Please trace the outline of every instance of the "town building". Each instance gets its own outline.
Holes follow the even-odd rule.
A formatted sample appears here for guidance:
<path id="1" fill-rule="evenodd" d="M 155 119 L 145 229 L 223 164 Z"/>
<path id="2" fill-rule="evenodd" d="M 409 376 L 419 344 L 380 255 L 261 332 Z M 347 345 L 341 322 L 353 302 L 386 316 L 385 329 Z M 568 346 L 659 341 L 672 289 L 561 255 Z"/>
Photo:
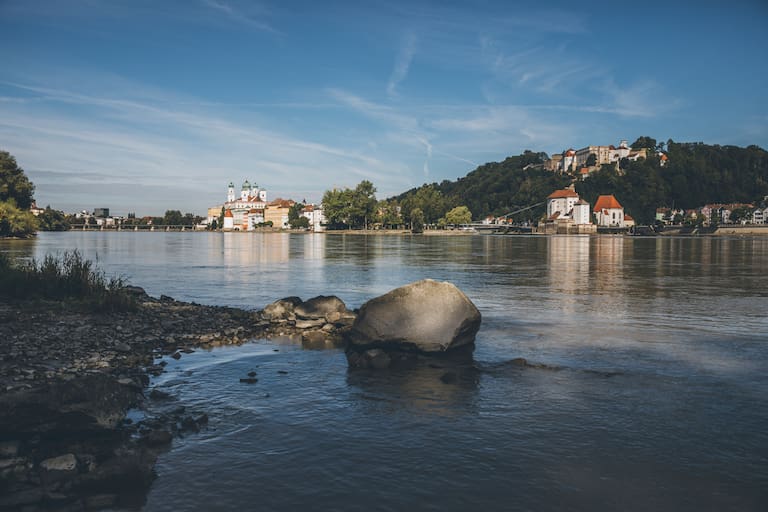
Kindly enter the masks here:
<path id="1" fill-rule="evenodd" d="M 46 210 L 37 206 L 36 202 L 33 201 L 30 207 L 30 213 L 37 217 L 45 211 Z"/>
<path id="2" fill-rule="evenodd" d="M 559 218 L 570 218 L 570 214 L 575 203 L 579 201 L 579 195 L 571 188 L 565 188 L 551 193 L 547 198 L 547 219 L 553 220 Z"/>
<path id="3" fill-rule="evenodd" d="M 617 170 L 620 161 L 625 158 L 635 161 L 641 159 L 647 158 L 648 150 L 644 148 L 635 150 L 630 148 L 626 140 L 621 140 L 618 146 L 610 145 L 603 146 L 592 145 L 576 150 L 570 148 L 559 155 L 555 155 L 546 163 L 545 168 L 557 172 L 576 172 L 581 179 L 586 179 L 590 173 L 599 169 L 602 165 L 611 164 L 616 166 Z M 661 166 L 666 165 L 667 157 L 663 155 Z M 589 165 L 590 155 L 594 155 L 594 162 Z"/>
<path id="4" fill-rule="evenodd" d="M 226 230 L 253 230 L 259 224 L 264 222 L 265 212 L 267 205 L 267 191 L 246 180 L 241 187 L 239 194 L 236 194 L 234 183 L 230 182 L 227 191 L 227 200 L 223 204 L 208 208 L 207 224 L 211 225 L 213 221 L 220 219 L 222 208 L 224 212 L 224 224 L 222 228 Z"/>
<path id="5" fill-rule="evenodd" d="M 582 200 L 572 187 L 555 191 L 547 197 L 547 203 L 546 212 L 547 218 L 542 227 L 542 232 L 550 234 L 594 233 L 596 228 L 590 219 L 590 206 L 588 202 Z"/>
<path id="6" fill-rule="evenodd" d="M 710 225 L 717 224 L 728 224 L 732 223 L 731 216 L 734 210 L 742 210 L 746 209 L 751 210 L 755 207 L 751 204 L 736 203 L 726 204 L 721 204 L 708 204 L 700 209 L 702 215 L 705 219 L 705 223 Z"/>
<path id="7" fill-rule="evenodd" d="M 234 217 L 232 211 L 229 209 L 225 209 L 222 229 L 227 230 L 234 230 Z"/>
<path id="8" fill-rule="evenodd" d="M 295 203 L 295 201 L 278 198 L 269 203 L 264 211 L 264 215 L 263 222 L 269 223 L 271 222 L 273 227 L 283 229 L 289 228 L 289 213 L 290 209 Z"/>
<path id="9" fill-rule="evenodd" d="M 598 197 L 593 210 L 597 226 L 601 227 L 618 228 L 622 228 L 627 227 L 625 220 L 624 208 L 613 195 L 602 195 Z M 630 222 L 634 226 L 634 219 Z"/>
<path id="10" fill-rule="evenodd" d="M 302 216 L 308 219 L 309 223 L 309 229 L 314 232 L 320 232 L 325 230 L 326 219 L 321 205 L 315 205 L 309 204 L 304 207 L 301 213 Z"/>

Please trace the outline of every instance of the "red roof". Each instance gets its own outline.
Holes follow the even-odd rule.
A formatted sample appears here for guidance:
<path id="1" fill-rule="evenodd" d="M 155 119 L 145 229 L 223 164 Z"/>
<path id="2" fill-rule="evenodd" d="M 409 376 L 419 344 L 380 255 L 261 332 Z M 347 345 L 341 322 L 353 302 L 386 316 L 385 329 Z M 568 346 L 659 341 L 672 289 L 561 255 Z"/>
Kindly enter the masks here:
<path id="1" fill-rule="evenodd" d="M 605 209 L 619 209 L 623 208 L 613 195 L 600 195 L 593 209 L 593 212 L 597 212 L 601 211 Z"/>
<path id="2" fill-rule="evenodd" d="M 624 215 L 624 220 L 627 221 L 634 221 L 633 217 L 627 214 Z"/>
<path id="3" fill-rule="evenodd" d="M 547 197 L 547 199 L 553 199 L 573 197 L 579 198 L 578 194 L 574 191 L 569 189 L 562 189 L 554 192 Z"/>
<path id="4" fill-rule="evenodd" d="M 231 210 L 227 209 L 224 214 L 224 217 L 233 217 Z"/>

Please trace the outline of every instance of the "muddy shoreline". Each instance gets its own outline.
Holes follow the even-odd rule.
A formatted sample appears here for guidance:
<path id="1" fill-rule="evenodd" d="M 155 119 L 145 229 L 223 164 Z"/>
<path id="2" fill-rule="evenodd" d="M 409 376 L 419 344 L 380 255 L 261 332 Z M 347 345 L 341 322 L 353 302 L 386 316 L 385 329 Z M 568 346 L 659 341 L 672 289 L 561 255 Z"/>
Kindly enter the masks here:
<path id="1" fill-rule="evenodd" d="M 41 301 L 13 303 L 0 301 L 0 484 L 0 510 L 96 510 L 113 507 L 128 508 L 140 507 L 154 476 L 154 465 L 158 455 L 169 447 L 174 437 L 203 429 L 209 420 L 204 411 L 189 411 L 159 391 L 149 391 L 150 376 L 162 374 L 167 357 L 179 358 L 193 351 L 287 335 L 312 349 L 340 345 L 343 332 L 355 319 L 339 300 L 332 309 L 305 307 L 297 317 L 298 306 L 309 304 L 296 297 L 280 300 L 258 311 L 209 306 L 176 301 L 169 297 L 152 298 L 136 287 L 128 287 L 136 300 L 136 310 L 112 313 L 87 312 L 63 303 Z M 149 404 L 156 413 L 135 422 L 125 414 L 130 410 L 147 410 Z"/>

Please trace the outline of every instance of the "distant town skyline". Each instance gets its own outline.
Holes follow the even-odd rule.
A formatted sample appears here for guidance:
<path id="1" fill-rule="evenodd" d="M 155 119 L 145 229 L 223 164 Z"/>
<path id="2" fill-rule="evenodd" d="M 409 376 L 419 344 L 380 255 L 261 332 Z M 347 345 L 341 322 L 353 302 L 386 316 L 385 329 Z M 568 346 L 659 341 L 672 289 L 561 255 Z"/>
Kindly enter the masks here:
<path id="1" fill-rule="evenodd" d="M 455 180 L 482 164 L 529 150 L 556 153 L 571 147 L 615 144 L 641 136 L 716 144 L 768 146 L 768 72 L 763 63 L 768 52 L 768 4 L 760 0 L 740 2 L 645 2 L 630 10 L 614 2 L 320 2 L 208 0 L 175 1 L 7 0 L 0 3 L 0 56 L 4 64 L 0 79 L 0 149 L 10 152 L 35 184 L 37 204 L 72 211 L 105 207 L 115 214 L 161 215 L 167 208 L 200 214 L 226 197 L 228 183 L 257 182 L 271 196 L 318 202 L 327 188 L 353 187 L 364 178 L 374 183 L 381 199 L 430 181 Z"/>

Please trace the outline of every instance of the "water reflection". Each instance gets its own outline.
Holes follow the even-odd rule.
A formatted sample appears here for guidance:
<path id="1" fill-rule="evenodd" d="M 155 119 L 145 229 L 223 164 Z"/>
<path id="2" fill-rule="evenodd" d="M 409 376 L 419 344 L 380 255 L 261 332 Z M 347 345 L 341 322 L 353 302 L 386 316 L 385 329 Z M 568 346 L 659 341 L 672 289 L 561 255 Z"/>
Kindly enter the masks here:
<path id="1" fill-rule="evenodd" d="M 563 311 L 569 313 L 575 313 L 582 308 L 577 296 L 586 293 L 589 285 L 590 255 L 591 236 L 586 236 L 552 236 L 547 247 L 549 284 L 551 288 L 562 293 L 561 306 Z"/>
<path id="2" fill-rule="evenodd" d="M 360 391 L 360 404 L 379 410 L 383 408 L 404 409 L 410 412 L 442 416 L 453 416 L 462 415 L 473 410 L 480 377 L 480 372 L 472 362 L 459 364 L 441 361 L 436 361 L 431 363 L 427 362 L 406 368 L 395 368 L 384 370 L 350 370 L 347 374 L 347 385 Z"/>

